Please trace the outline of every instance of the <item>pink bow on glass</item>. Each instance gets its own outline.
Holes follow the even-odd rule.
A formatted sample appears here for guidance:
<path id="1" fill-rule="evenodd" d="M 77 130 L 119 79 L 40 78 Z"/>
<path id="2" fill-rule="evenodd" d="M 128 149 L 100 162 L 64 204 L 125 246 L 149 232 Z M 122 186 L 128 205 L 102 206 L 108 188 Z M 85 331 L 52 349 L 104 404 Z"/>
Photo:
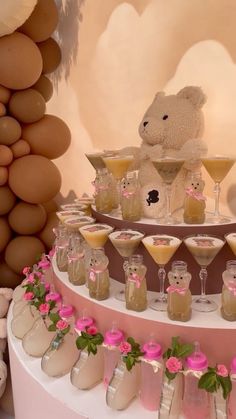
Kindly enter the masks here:
<path id="1" fill-rule="evenodd" d="M 233 281 L 229 281 L 228 285 L 227 286 L 228 290 L 235 296 L 236 296 L 236 283 Z"/>
<path id="2" fill-rule="evenodd" d="M 174 285 L 172 285 L 168 287 L 166 291 L 169 293 L 173 293 L 175 292 L 181 295 L 185 295 L 185 294 L 187 290 L 187 288 L 183 287 L 178 287 Z"/>
<path id="3" fill-rule="evenodd" d="M 128 280 L 132 282 L 135 282 L 136 287 L 139 288 L 140 288 L 142 280 L 142 276 L 141 278 L 138 274 L 134 273 L 131 275 L 129 275 Z"/>
<path id="4" fill-rule="evenodd" d="M 106 269 L 100 270 L 92 268 L 91 268 L 89 272 L 89 279 L 94 282 L 96 281 L 96 275 L 100 273 L 103 273 L 105 270 Z"/>
<path id="5" fill-rule="evenodd" d="M 206 199 L 201 192 L 199 192 L 195 191 L 192 187 L 188 187 L 186 190 L 186 194 L 191 197 L 199 201 L 205 201 Z"/>
<path id="6" fill-rule="evenodd" d="M 120 192 L 122 193 L 122 197 L 123 195 L 124 197 L 129 198 L 134 195 L 135 192 L 133 191 L 134 192 L 130 192 L 123 190 L 125 191 Z"/>

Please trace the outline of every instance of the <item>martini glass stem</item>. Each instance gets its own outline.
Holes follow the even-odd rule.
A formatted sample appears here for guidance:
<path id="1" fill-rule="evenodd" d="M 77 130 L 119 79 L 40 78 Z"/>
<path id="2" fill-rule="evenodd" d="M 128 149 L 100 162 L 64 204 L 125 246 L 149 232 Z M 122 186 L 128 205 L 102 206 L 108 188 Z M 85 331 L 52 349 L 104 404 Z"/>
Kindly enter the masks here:
<path id="1" fill-rule="evenodd" d="M 220 216 L 219 210 L 219 206 L 220 192 L 221 191 L 220 184 L 219 182 L 216 182 L 214 188 L 215 202 L 215 206 L 214 217 L 217 218 Z"/>
<path id="2" fill-rule="evenodd" d="M 201 282 L 201 295 L 200 299 L 202 303 L 203 302 L 207 301 L 206 294 L 206 281 L 208 276 L 207 269 L 202 267 L 199 273 L 199 275 Z"/>
<path id="3" fill-rule="evenodd" d="M 172 189 L 171 185 L 167 184 L 166 185 L 166 199 L 167 213 L 166 217 L 168 223 L 169 222 L 171 221 L 171 195 Z"/>
<path id="4" fill-rule="evenodd" d="M 163 266 L 160 266 L 158 270 L 158 275 L 160 287 L 160 300 L 165 300 L 164 287 L 166 275 L 166 272 Z"/>

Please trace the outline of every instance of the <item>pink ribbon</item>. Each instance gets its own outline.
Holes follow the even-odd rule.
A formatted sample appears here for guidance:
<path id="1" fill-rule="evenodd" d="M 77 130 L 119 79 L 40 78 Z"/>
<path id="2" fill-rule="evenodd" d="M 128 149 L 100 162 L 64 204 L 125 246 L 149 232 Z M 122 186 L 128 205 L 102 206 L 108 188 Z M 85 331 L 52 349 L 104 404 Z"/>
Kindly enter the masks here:
<path id="1" fill-rule="evenodd" d="M 174 285 L 172 285 L 168 287 L 166 291 L 169 293 L 173 293 L 175 292 L 181 295 L 185 295 L 185 294 L 187 290 L 187 288 L 183 287 L 178 287 Z"/>
<path id="2" fill-rule="evenodd" d="M 128 277 L 128 280 L 132 282 L 135 282 L 136 287 L 139 288 L 140 288 L 141 284 L 143 278 L 138 275 L 139 274 L 134 273 Z"/>
<path id="3" fill-rule="evenodd" d="M 94 180 L 92 183 L 93 187 L 94 185 L 95 190 L 95 194 L 98 194 L 100 190 L 101 191 L 104 191 L 109 189 L 109 187 L 104 185 L 97 185 Z"/>
<path id="4" fill-rule="evenodd" d="M 234 281 L 229 281 L 228 286 L 227 284 L 227 288 L 235 297 L 236 295 L 236 285 Z"/>
<path id="5" fill-rule="evenodd" d="M 100 270 L 92 268 L 91 268 L 89 272 L 89 279 L 94 282 L 96 281 L 96 275 L 100 273 L 103 273 L 105 270 L 106 269 Z"/>
<path id="6" fill-rule="evenodd" d="M 125 198 L 129 198 L 134 195 L 135 192 L 133 191 L 134 192 L 122 191 L 122 196 L 127 197 Z"/>
<path id="7" fill-rule="evenodd" d="M 195 199 L 199 201 L 205 201 L 206 199 L 201 192 L 199 192 L 195 191 L 192 187 L 188 187 L 186 190 L 186 194 Z"/>

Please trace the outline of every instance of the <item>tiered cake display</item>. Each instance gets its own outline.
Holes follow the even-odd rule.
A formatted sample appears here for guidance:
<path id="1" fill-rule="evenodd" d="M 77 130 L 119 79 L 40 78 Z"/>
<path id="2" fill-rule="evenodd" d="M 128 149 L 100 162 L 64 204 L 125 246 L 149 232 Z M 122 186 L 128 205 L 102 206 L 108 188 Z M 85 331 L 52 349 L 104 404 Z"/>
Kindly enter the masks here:
<path id="1" fill-rule="evenodd" d="M 42 357 L 41 367 L 46 376 L 33 371 L 33 378 L 44 386 L 50 376 L 50 394 L 59 401 L 61 391 L 55 383 L 59 381 L 70 388 L 65 391 L 66 403 L 83 418 L 110 418 L 113 410 L 127 409 L 117 415 L 121 418 L 154 418 L 159 410 L 159 418 L 182 418 L 183 413 L 185 419 L 214 418 L 215 408 L 227 417 L 225 400 L 232 389 L 228 400 L 231 412 L 235 409 L 233 398 L 235 394 L 234 361 L 231 368 L 231 377 L 222 362 L 228 364 L 236 355 L 236 330 L 233 322 L 236 318 L 236 263 L 232 259 L 236 253 L 236 224 L 233 220 L 219 213 L 220 184 L 235 162 L 232 157 L 218 156 L 206 157 L 206 146 L 200 137 L 204 123 L 201 108 L 206 99 L 200 88 L 186 87 L 176 95 L 166 96 L 162 93 L 157 94 L 139 127 L 143 141 L 141 149 L 110 150 L 86 155 L 96 171 L 94 200 L 85 196 L 58 211 L 59 225 L 55 232 L 55 255 L 52 262 L 52 271 L 48 270 L 46 275 L 52 289 L 49 294 L 45 282 L 45 257 L 39 267 L 26 272 L 24 301 L 21 287 L 16 292 L 11 325 L 14 336 L 23 340 L 23 348 L 29 355 Z M 206 198 L 203 193 L 204 187 L 201 171 L 202 163 L 215 182 L 215 213 L 206 213 Z M 9 329 L 11 355 L 14 362 L 23 351 Z M 35 330 L 41 331 L 40 348 L 46 342 L 45 350 L 35 355 Z M 98 414 L 91 413 L 91 402 L 97 396 Z M 207 374 L 212 374 L 214 385 L 207 381 Z M 80 390 L 92 389 L 82 397 Z M 181 337 L 172 339 L 172 346 L 167 350 L 173 336 Z M 138 394 L 141 404 L 134 400 Z M 185 340 L 190 344 L 182 344 L 179 340 Z M 24 334 L 21 328 L 24 318 Z M 208 362 L 214 366 L 208 370 Z M 61 378 L 67 375 L 67 382 Z"/>

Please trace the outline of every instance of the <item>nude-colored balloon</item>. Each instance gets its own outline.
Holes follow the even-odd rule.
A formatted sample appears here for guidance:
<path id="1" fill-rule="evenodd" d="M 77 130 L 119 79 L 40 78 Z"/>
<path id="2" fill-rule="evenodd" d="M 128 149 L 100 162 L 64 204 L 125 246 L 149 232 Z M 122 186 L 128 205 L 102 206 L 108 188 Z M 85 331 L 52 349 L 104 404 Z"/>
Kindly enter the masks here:
<path id="1" fill-rule="evenodd" d="M 45 224 L 47 219 L 47 215 L 45 210 L 43 206 L 38 204 L 31 204 L 21 201 L 13 208 L 8 217 L 8 221 L 11 228 L 17 233 L 23 235 L 29 235 L 34 234 L 38 232 L 43 228 Z"/>
<path id="2" fill-rule="evenodd" d="M 4 117 L 0 117 L 0 144 L 9 145 L 13 144 L 14 143 L 20 138 L 21 134 L 21 127 L 19 123 L 15 118 L 8 116 L 2 116 Z"/>
<path id="3" fill-rule="evenodd" d="M 5 251 L 5 260 L 8 266 L 16 273 L 20 274 L 25 266 L 32 266 L 40 257 L 45 250 L 43 243 L 37 238 L 33 236 L 18 236 L 11 240 L 8 244 Z"/>
<path id="4" fill-rule="evenodd" d="M 57 25 L 58 21 L 58 14 L 57 7 L 54 0 L 38 0 L 38 2 L 33 11 L 33 12 L 23 25 L 19 29 L 19 31 L 24 33 L 36 42 L 40 42 L 45 40 L 51 36 L 55 29 Z"/>
<path id="5" fill-rule="evenodd" d="M 0 215 L 3 215 L 8 213 L 13 207 L 16 201 L 16 197 L 8 186 L 1 186 L 0 189 Z"/>
<path id="6" fill-rule="evenodd" d="M 30 88 L 25 90 L 16 92 L 12 95 L 9 104 L 9 110 L 10 114 L 14 116 L 18 121 L 25 123 L 32 123 L 37 121 L 41 119 L 45 113 L 46 107 L 45 101 L 42 95 L 36 90 Z"/>
<path id="7" fill-rule="evenodd" d="M 8 169 L 5 167 L 0 167 L 0 186 L 2 186 L 6 184 L 8 179 Z"/>
<path id="8" fill-rule="evenodd" d="M 2 252 L 10 240 L 11 238 L 11 230 L 8 223 L 6 218 L 2 217 L 0 217 L 0 252 Z"/>
<path id="9" fill-rule="evenodd" d="M 45 210 L 47 214 L 58 211 L 59 206 L 58 205 L 55 200 L 51 200 L 47 202 L 42 204 L 45 209 Z"/>
<path id="10" fill-rule="evenodd" d="M 55 165 L 48 159 L 42 156 L 36 155 L 28 155 L 15 160 L 9 168 L 9 185 L 12 190 L 18 197 L 27 202 L 32 203 L 40 203 L 45 202 L 51 199 L 59 192 L 61 185 L 61 176 L 59 171 Z"/>
<path id="11" fill-rule="evenodd" d="M 44 98 L 47 103 L 51 98 L 53 94 L 53 85 L 51 81 L 44 75 L 41 75 L 37 82 L 31 87 L 33 88 L 39 92 Z"/>
<path id="12" fill-rule="evenodd" d="M 50 38 L 45 41 L 41 42 L 37 44 L 39 49 L 40 50 L 43 62 L 43 67 L 42 72 L 45 74 L 51 73 L 56 70 L 56 69 L 59 65 L 61 61 L 61 51 L 59 46 L 56 41 L 52 38 Z"/>
<path id="13" fill-rule="evenodd" d="M 2 103 L 0 103 L 0 117 L 3 116 L 7 115 L 6 114 L 6 108 L 4 104 Z"/>
<path id="14" fill-rule="evenodd" d="M 7 104 L 9 101 L 11 95 L 11 91 L 5 87 L 0 85 L 0 102 L 4 104 Z"/>
<path id="15" fill-rule="evenodd" d="M 18 158 L 24 156 L 24 155 L 28 155 L 30 152 L 30 147 L 28 143 L 24 140 L 23 139 L 19 139 L 18 141 L 14 143 L 11 147 L 11 149 L 13 153 L 14 158 Z"/>
<path id="16" fill-rule="evenodd" d="M 50 213 L 48 216 L 47 222 L 43 230 L 40 232 L 39 237 L 44 243 L 46 245 L 47 249 L 51 249 L 53 245 L 55 240 L 55 236 L 53 232 L 53 228 L 57 226 L 59 221 L 55 213 Z"/>
<path id="17" fill-rule="evenodd" d="M 37 46 L 30 38 L 23 34 L 15 32 L 13 34 L 1 37 L 0 40 L 0 84 L 8 88 L 17 90 L 20 89 L 25 89 L 33 85 L 39 78 L 42 71 L 42 57 Z"/>
<path id="18" fill-rule="evenodd" d="M 54 159 L 60 157 L 68 148 L 70 144 L 71 136 L 70 131 L 68 127 L 63 120 L 55 116 L 51 115 L 45 115 L 41 120 L 33 124 L 29 124 L 22 128 L 22 137 L 29 143 L 32 153 L 42 155 L 50 159 Z"/>
<path id="19" fill-rule="evenodd" d="M 13 159 L 13 155 L 12 151 L 8 146 L 0 144 L 0 166 L 5 166 L 9 165 L 12 161 Z"/>
<path id="20" fill-rule="evenodd" d="M 14 272 L 4 261 L 2 262 L 0 262 L 0 287 L 5 287 L 14 288 L 21 283 L 22 279 L 22 277 Z M 0 404 L 1 406 L 1 402 Z"/>

